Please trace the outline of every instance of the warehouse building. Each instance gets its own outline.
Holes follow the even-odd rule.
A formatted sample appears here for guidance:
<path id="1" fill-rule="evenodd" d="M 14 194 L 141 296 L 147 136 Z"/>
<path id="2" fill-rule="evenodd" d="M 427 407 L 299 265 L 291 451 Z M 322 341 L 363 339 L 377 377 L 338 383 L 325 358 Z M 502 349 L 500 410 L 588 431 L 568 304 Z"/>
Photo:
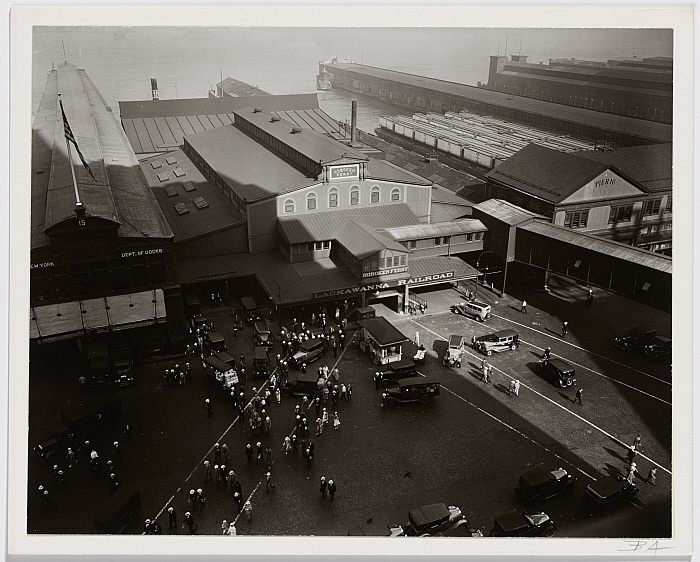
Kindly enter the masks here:
<path id="1" fill-rule="evenodd" d="M 486 174 L 488 197 L 505 200 L 535 213 L 548 217 L 553 224 L 670 255 L 672 247 L 672 144 L 650 145 L 603 151 L 598 150 L 563 153 L 532 143 Z"/>

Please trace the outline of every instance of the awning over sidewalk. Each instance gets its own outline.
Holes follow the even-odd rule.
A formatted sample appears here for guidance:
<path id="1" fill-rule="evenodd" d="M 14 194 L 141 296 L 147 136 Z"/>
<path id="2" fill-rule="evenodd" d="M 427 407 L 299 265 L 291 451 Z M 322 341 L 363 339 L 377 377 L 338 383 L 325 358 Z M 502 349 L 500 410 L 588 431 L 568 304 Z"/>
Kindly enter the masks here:
<path id="1" fill-rule="evenodd" d="M 154 324 L 166 317 L 164 296 L 161 288 L 156 290 L 94 299 L 34 307 L 30 311 L 30 338 L 45 338 L 60 339 L 73 337 L 81 334 L 88 330 L 126 329 L 143 325 Z"/>

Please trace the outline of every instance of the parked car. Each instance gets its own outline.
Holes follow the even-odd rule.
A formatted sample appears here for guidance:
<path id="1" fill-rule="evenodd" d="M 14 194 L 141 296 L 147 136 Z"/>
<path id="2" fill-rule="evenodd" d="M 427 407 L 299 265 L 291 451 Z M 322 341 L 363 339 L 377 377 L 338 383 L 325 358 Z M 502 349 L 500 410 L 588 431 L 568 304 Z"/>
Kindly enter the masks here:
<path id="1" fill-rule="evenodd" d="M 544 500 L 557 495 L 567 490 L 571 489 L 575 481 L 573 477 L 567 471 L 562 468 L 550 470 L 546 470 L 539 468 L 524 473 L 520 476 L 518 484 L 515 489 L 516 494 L 524 500 L 529 503 L 537 504 Z"/>
<path id="2" fill-rule="evenodd" d="M 227 351 L 227 347 L 225 343 L 224 337 L 220 333 L 215 331 L 211 331 L 206 334 L 205 342 L 210 353 L 212 354 L 218 351 Z"/>
<path id="3" fill-rule="evenodd" d="M 584 509 L 592 515 L 603 513 L 620 506 L 632 500 L 640 490 L 637 487 L 621 476 L 610 476 L 601 478 L 588 485 L 586 492 L 583 498 Z"/>
<path id="4" fill-rule="evenodd" d="M 272 340 L 272 336 L 269 324 L 267 321 L 260 321 L 255 323 L 254 328 L 254 339 L 255 345 L 262 345 L 270 348 L 273 344 Z"/>
<path id="5" fill-rule="evenodd" d="M 236 361 L 234 357 L 226 351 L 216 351 L 213 355 L 218 359 L 234 368 L 236 367 Z"/>
<path id="6" fill-rule="evenodd" d="M 74 436 L 78 439 L 94 439 L 113 429 L 123 417 L 122 403 L 120 398 L 111 393 L 106 392 L 87 400 L 82 403 L 60 411 L 61 418 Z"/>
<path id="7" fill-rule="evenodd" d="M 308 364 L 323 356 L 325 349 L 325 341 L 319 338 L 313 338 L 304 342 L 300 345 L 299 350 L 290 358 L 291 366 L 299 369 L 303 363 Z"/>
<path id="8" fill-rule="evenodd" d="M 477 301 L 465 301 L 451 306 L 451 311 L 454 313 L 458 313 L 475 319 L 478 321 L 482 322 L 491 316 L 491 305 Z"/>
<path id="9" fill-rule="evenodd" d="M 123 533 L 134 519 L 141 506 L 140 493 L 139 489 L 133 486 L 126 485 L 120 486 L 118 490 L 100 505 L 96 512 L 94 518 L 94 533 L 105 534 L 118 534 Z"/>
<path id="10" fill-rule="evenodd" d="M 190 320 L 190 324 L 194 333 L 198 330 L 206 330 L 209 324 L 207 318 L 200 314 Z"/>
<path id="11" fill-rule="evenodd" d="M 508 350 L 515 350 L 519 345 L 519 337 L 518 333 L 510 329 L 506 329 L 487 335 L 476 338 L 475 343 L 475 349 L 489 356 L 494 352 L 500 352 Z"/>
<path id="12" fill-rule="evenodd" d="M 68 448 L 72 448 L 76 452 L 78 447 L 68 429 L 54 430 L 48 437 L 34 447 L 34 452 L 38 458 L 47 464 L 51 465 L 55 464 L 59 464 L 65 460 Z"/>
<path id="13" fill-rule="evenodd" d="M 525 511 L 518 511 L 516 510 L 500 515 L 495 518 L 494 526 L 490 533 L 491 536 L 500 537 L 539 537 L 543 536 L 550 537 L 554 536 L 556 532 L 556 528 L 554 523 L 546 513 L 530 514 Z"/>
<path id="14" fill-rule="evenodd" d="M 467 346 L 465 337 L 460 335 L 451 335 L 448 342 L 448 347 L 443 358 L 443 365 L 452 367 L 453 366 L 460 368 L 463 357 Z"/>
<path id="15" fill-rule="evenodd" d="M 387 406 L 392 406 L 398 403 L 413 402 L 419 402 L 424 405 L 428 404 L 432 398 L 440 395 L 440 384 L 437 380 L 425 377 L 404 378 L 396 381 L 396 385 L 387 389 Z"/>
<path id="16" fill-rule="evenodd" d="M 462 526 L 469 528 L 469 523 L 467 519 L 463 514 L 460 508 L 453 506 L 447 506 L 443 503 L 436 503 L 423 506 L 409 511 L 408 516 L 408 521 L 404 528 L 406 536 L 431 536 L 446 530 Z"/>
<path id="17" fill-rule="evenodd" d="M 262 319 L 257 309 L 258 309 L 257 305 L 253 297 L 242 297 L 241 300 L 241 306 L 242 314 L 245 320 L 249 324 L 251 324 Z"/>
<path id="18" fill-rule="evenodd" d="M 253 376 L 256 378 L 260 377 L 265 378 L 268 376 L 268 364 L 269 366 L 268 349 L 264 346 L 256 346 L 254 349 Z"/>
<path id="19" fill-rule="evenodd" d="M 641 349 L 648 345 L 653 343 L 656 336 L 656 330 L 648 326 L 644 325 L 633 328 L 628 335 L 615 338 L 614 343 L 616 346 L 625 351 L 629 351 L 633 349 Z"/>
<path id="20" fill-rule="evenodd" d="M 541 359 L 537 364 L 537 372 L 544 378 L 556 385 L 562 388 L 570 386 L 576 382 L 575 373 L 575 369 L 563 360 L 556 358 L 550 358 L 548 359 Z"/>
<path id="21" fill-rule="evenodd" d="M 414 376 L 416 373 L 416 365 L 411 359 L 402 359 L 400 360 L 389 363 L 383 371 L 375 372 L 374 380 L 376 388 L 385 387 L 394 383 L 400 379 Z"/>
<path id="22" fill-rule="evenodd" d="M 651 344 L 647 344 L 644 348 L 644 352 L 648 355 L 654 357 L 662 356 L 671 354 L 672 350 L 672 342 L 671 338 L 663 336 L 656 336 Z"/>
<path id="23" fill-rule="evenodd" d="M 288 373 L 288 376 L 281 386 L 281 392 L 284 397 L 292 394 L 304 395 L 316 397 L 319 393 L 319 388 L 317 383 L 318 379 L 318 374 L 315 372 L 310 372 L 304 373 L 292 371 Z"/>
<path id="24" fill-rule="evenodd" d="M 134 379 L 131 373 L 133 365 L 131 350 L 130 345 L 128 341 L 120 341 L 110 343 L 110 357 L 115 375 L 114 380 L 115 384 L 122 386 L 127 386 L 133 384 Z"/>

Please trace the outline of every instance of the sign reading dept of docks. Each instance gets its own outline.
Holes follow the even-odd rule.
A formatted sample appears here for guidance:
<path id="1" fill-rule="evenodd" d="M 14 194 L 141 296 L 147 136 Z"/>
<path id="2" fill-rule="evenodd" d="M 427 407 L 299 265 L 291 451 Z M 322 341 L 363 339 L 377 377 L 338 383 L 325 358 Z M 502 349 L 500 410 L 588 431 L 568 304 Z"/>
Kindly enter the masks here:
<path id="1" fill-rule="evenodd" d="M 334 166 L 329 167 L 330 175 L 330 180 L 349 179 L 359 179 L 359 164 L 352 164 L 354 165 Z"/>
<path id="2" fill-rule="evenodd" d="M 450 279 L 454 277 L 454 270 L 446 272 L 414 278 L 398 280 L 394 283 L 385 282 L 368 285 L 322 291 L 312 293 L 312 299 L 344 296 L 369 291 L 376 291 L 405 285 L 424 284 L 431 284 L 445 280 Z"/>

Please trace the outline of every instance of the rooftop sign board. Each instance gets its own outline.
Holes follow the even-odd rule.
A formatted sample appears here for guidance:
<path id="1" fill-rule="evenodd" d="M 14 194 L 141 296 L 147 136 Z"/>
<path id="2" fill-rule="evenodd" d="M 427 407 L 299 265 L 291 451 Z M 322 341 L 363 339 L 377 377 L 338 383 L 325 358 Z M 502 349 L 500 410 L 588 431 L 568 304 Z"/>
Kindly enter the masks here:
<path id="1" fill-rule="evenodd" d="M 359 164 L 351 164 L 353 165 L 333 166 L 329 167 L 330 180 L 353 179 L 359 179 Z"/>

